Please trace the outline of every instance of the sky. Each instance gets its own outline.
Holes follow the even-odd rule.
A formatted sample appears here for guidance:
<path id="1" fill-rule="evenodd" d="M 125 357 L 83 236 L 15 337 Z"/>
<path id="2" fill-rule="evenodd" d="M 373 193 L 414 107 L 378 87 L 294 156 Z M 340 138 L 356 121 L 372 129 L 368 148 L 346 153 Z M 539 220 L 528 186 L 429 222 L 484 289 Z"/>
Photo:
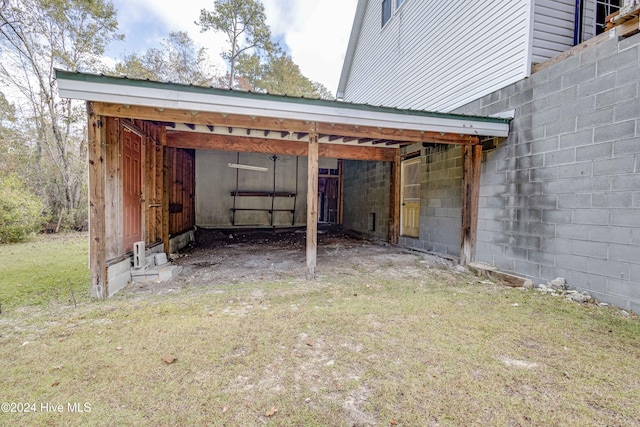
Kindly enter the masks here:
<path id="1" fill-rule="evenodd" d="M 354 17 L 357 0 L 262 0 L 267 18 L 273 37 L 284 47 L 305 76 L 324 85 L 335 95 Z M 219 54 L 225 44 L 225 37 L 209 31 L 202 33 L 194 21 L 198 20 L 201 9 L 213 10 L 213 0 L 184 0 L 180 2 L 151 0 L 111 0 L 118 12 L 119 32 L 125 35 L 125 40 L 112 42 L 106 53 L 109 62 L 113 63 L 124 55 L 143 52 L 152 47 L 158 48 L 162 39 L 166 38 L 171 31 L 186 31 L 199 45 L 207 48 L 212 59 L 216 61 L 221 71 L 226 68 Z"/>

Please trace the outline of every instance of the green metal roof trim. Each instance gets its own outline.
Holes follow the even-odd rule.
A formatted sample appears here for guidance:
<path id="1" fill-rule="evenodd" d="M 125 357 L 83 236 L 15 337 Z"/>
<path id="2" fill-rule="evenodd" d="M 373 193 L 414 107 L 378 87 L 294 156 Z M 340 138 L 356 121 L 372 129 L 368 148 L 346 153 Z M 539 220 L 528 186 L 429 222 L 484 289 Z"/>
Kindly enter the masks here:
<path id="1" fill-rule="evenodd" d="M 185 84 L 136 79 L 131 79 L 127 77 L 120 77 L 68 71 L 55 69 L 56 80 L 80 81 L 92 83 L 146 88 L 215 95 L 247 99 L 258 99 L 268 101 L 296 103 L 308 105 L 335 107 L 355 110 L 408 115 L 422 117 L 431 117 L 447 119 L 461 119 L 484 122 L 508 124 L 510 119 L 436 112 L 395 108 L 391 107 L 377 106 L 319 99 L 251 92 L 190 85 Z"/>

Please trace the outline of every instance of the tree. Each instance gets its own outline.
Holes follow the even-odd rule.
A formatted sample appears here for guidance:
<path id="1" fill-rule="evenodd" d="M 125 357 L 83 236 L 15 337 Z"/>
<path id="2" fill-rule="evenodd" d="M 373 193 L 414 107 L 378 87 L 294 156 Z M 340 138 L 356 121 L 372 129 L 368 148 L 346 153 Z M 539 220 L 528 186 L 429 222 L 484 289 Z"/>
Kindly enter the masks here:
<path id="1" fill-rule="evenodd" d="M 83 200 L 82 188 L 84 179 L 86 147 L 84 110 L 82 104 L 60 99 L 55 88 L 54 68 L 92 72 L 100 71 L 103 67 L 100 59 L 106 46 L 111 40 L 121 37 L 116 34 L 117 26 L 115 9 L 110 2 L 103 0 L 4 0 L 0 9 L 0 81 L 18 94 L 17 106 L 18 114 L 25 119 L 24 133 L 32 132 L 35 163 L 35 187 L 51 208 L 59 215 L 76 216 Z M 55 175 L 42 179 L 48 171 L 53 171 Z M 44 181 L 54 185 L 45 187 Z M 49 163 L 43 166 L 43 159 Z"/>
<path id="2" fill-rule="evenodd" d="M 24 186 L 19 177 L 15 173 L 5 176 L 0 175 L 0 244 L 5 243 L 13 243 L 22 241 L 27 239 L 29 235 L 38 230 L 42 223 L 42 204 L 39 198 L 28 191 Z"/>
<path id="3" fill-rule="evenodd" d="M 252 90 L 274 94 L 313 98 L 334 99 L 326 88 L 321 84 L 313 81 L 303 75 L 299 67 L 289 55 L 282 53 L 269 55 L 267 63 L 260 64 L 260 57 L 256 55 L 246 55 L 242 57 L 238 65 L 238 73 L 250 83 Z"/>
<path id="4" fill-rule="evenodd" d="M 171 32 L 168 38 L 163 40 L 161 49 L 155 48 L 150 48 L 143 55 L 133 54 L 124 57 L 122 61 L 118 62 L 115 67 L 115 74 L 136 78 L 206 86 L 213 85 L 217 79 L 215 69 L 208 60 L 205 48 L 196 49 L 194 42 L 186 32 Z"/>
<path id="5" fill-rule="evenodd" d="M 220 31 L 227 35 L 228 49 L 222 52 L 222 57 L 228 62 L 230 69 L 227 87 L 234 88 L 236 84 L 236 70 L 239 60 L 245 55 L 268 53 L 277 48 L 271 40 L 271 31 L 266 22 L 264 7 L 258 0 L 215 0 L 213 12 L 201 9 L 199 20 L 195 23 L 200 26 L 202 32 L 209 30 Z"/>

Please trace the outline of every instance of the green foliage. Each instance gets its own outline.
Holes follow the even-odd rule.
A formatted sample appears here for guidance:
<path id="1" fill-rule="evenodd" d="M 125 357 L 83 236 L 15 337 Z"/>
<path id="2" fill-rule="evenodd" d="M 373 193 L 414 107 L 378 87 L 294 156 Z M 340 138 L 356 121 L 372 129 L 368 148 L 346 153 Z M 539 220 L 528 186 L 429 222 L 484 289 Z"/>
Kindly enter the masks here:
<path id="1" fill-rule="evenodd" d="M 330 99 L 334 99 L 327 89 L 321 84 L 313 81 L 303 75 L 298 65 L 294 62 L 292 58 L 284 53 L 269 55 L 267 63 L 261 63 L 261 58 L 257 55 L 243 55 L 240 57 L 237 69 L 240 76 L 245 79 L 249 84 L 249 89 L 267 93 L 300 97 Z"/>
<path id="2" fill-rule="evenodd" d="M 229 63 L 230 71 L 227 86 L 231 88 L 236 87 L 236 68 L 240 59 L 243 55 L 260 54 L 264 52 L 269 53 L 277 50 L 277 46 L 271 41 L 271 31 L 266 22 L 264 7 L 258 0 L 215 0 L 213 11 L 201 10 L 200 17 L 196 24 L 200 26 L 202 32 L 209 30 L 219 31 L 227 35 L 228 48 L 222 52 L 222 57 Z"/>
<path id="3" fill-rule="evenodd" d="M 12 243 L 26 240 L 32 233 L 39 229 L 42 221 L 41 217 L 43 206 L 40 200 L 26 189 L 21 181 L 17 176 L 12 174 L 0 178 L 0 243 Z"/>
<path id="4" fill-rule="evenodd" d="M 15 107 L 18 123 L 12 126 L 2 122 L 0 143 L 13 153 L 6 156 L 11 163 L 2 170 L 18 172 L 26 184 L 45 201 L 47 209 L 59 218 L 62 212 L 82 212 L 82 205 L 86 199 L 82 192 L 85 176 L 86 140 L 85 136 L 86 116 L 84 103 L 60 99 L 56 90 L 54 76 L 55 68 L 95 72 L 103 70 L 101 56 L 109 41 L 123 37 L 116 34 L 117 26 L 116 13 L 112 3 L 105 0 L 3 0 L 0 5 L 0 82 L 10 88 L 15 97 Z"/>
<path id="5" fill-rule="evenodd" d="M 163 40 L 161 48 L 149 48 L 144 54 L 140 55 L 135 53 L 124 57 L 122 61 L 116 63 L 115 74 L 134 78 L 206 86 L 212 85 L 216 80 L 215 69 L 210 63 L 204 47 L 197 49 L 194 42 L 186 32 L 171 32 L 168 38 Z"/>

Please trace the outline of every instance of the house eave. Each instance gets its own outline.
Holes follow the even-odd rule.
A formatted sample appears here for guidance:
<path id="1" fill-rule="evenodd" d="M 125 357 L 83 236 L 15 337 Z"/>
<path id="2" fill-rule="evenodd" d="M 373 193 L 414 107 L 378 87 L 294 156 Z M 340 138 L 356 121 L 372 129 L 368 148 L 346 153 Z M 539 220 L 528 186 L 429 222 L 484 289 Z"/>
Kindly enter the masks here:
<path id="1" fill-rule="evenodd" d="M 127 105 L 137 105 L 161 109 L 177 109 L 181 110 L 273 118 L 352 125 L 465 135 L 502 137 L 508 135 L 509 121 L 502 119 L 427 112 L 414 110 L 398 110 L 390 108 L 317 100 L 234 92 L 165 83 L 57 71 L 57 81 L 61 97 L 80 100 Z"/>

